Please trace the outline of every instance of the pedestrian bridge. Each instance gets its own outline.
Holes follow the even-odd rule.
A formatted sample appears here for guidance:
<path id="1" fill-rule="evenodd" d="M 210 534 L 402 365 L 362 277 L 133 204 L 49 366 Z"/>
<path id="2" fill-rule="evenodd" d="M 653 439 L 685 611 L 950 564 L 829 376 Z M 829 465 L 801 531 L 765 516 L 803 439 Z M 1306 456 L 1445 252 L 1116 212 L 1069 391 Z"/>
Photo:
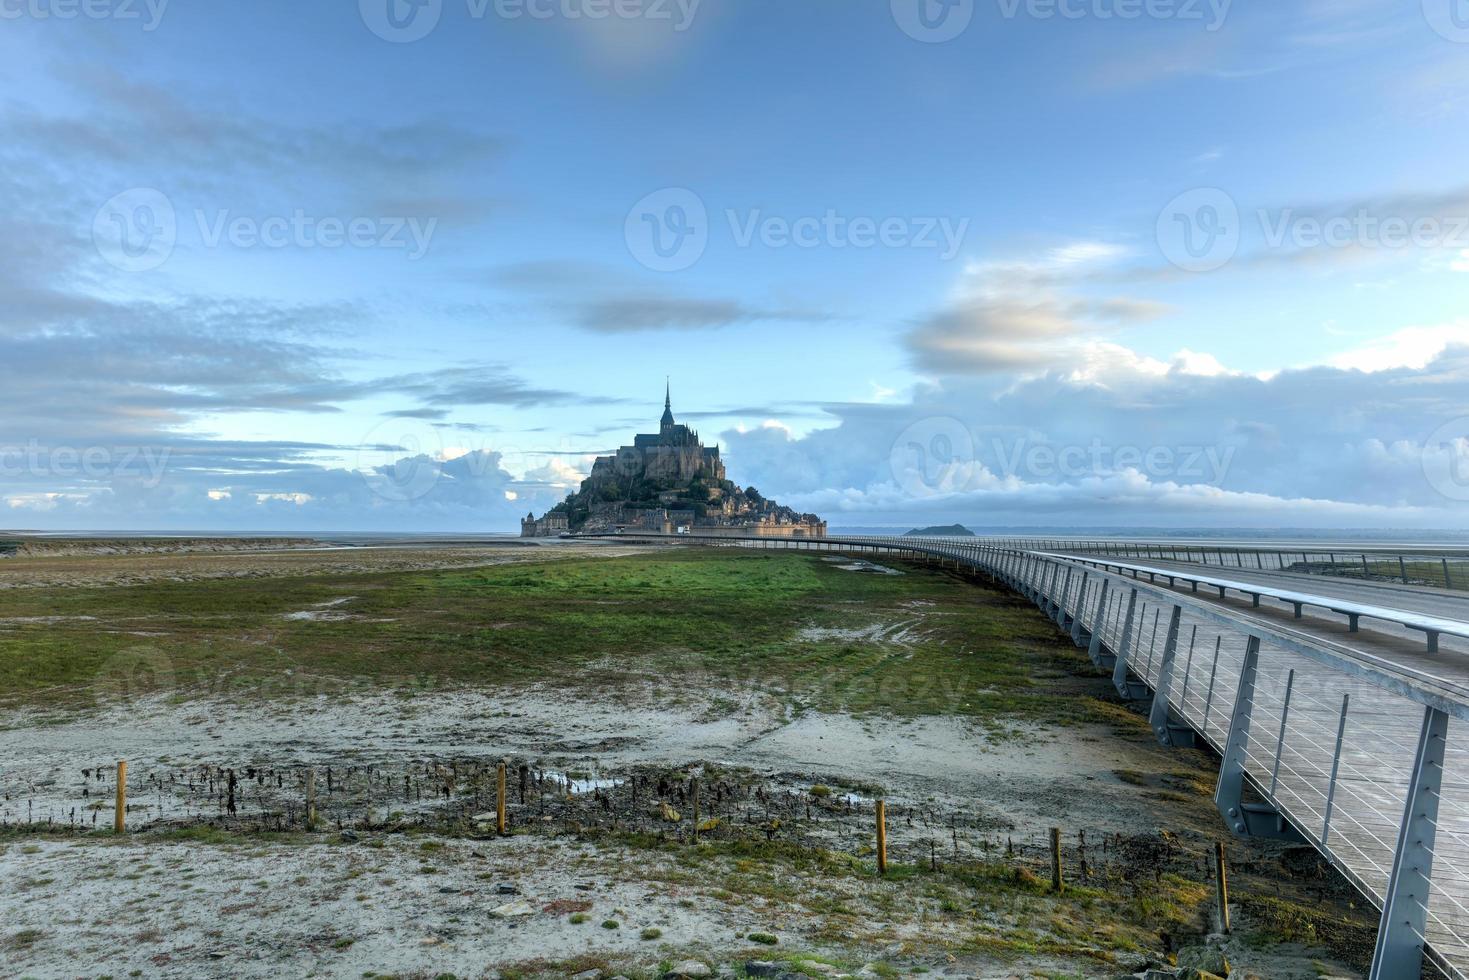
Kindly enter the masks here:
<path id="1" fill-rule="evenodd" d="M 1221 759 L 1215 803 L 1234 834 L 1308 841 L 1383 912 L 1371 977 L 1417 978 L 1426 960 L 1450 977 L 1469 979 L 1469 642 L 1469 595 L 1435 589 L 1333 579 L 1326 581 L 1267 567 L 1223 569 L 1172 557 L 1122 559 L 1094 548 L 1047 541 L 1045 547 L 1002 539 L 887 537 L 792 539 L 622 535 L 620 541 L 884 555 L 953 562 L 1028 597 L 1110 674 L 1121 696 L 1146 705 L 1153 732 L 1165 746 L 1209 746 Z"/>

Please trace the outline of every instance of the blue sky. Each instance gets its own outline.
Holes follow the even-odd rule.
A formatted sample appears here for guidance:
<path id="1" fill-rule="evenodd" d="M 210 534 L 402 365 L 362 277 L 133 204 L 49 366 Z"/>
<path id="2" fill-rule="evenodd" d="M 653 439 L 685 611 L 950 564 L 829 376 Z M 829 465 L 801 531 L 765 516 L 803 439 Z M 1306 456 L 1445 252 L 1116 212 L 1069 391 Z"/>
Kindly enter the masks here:
<path id="1" fill-rule="evenodd" d="M 656 420 L 664 376 L 673 376 L 676 410 L 727 452 L 733 477 L 842 526 L 910 523 L 1421 527 L 1469 527 L 1469 177 L 1469 13 L 1462 0 L 1259 3 L 1181 0 L 811 0 L 392 0 L 226 5 L 170 0 L 3 0 L 0 10 L 0 193 L 13 233 L 0 243 L 0 360 L 12 366 L 0 410 L 0 525 L 53 528 L 503 530 L 572 489 L 591 460 Z"/>

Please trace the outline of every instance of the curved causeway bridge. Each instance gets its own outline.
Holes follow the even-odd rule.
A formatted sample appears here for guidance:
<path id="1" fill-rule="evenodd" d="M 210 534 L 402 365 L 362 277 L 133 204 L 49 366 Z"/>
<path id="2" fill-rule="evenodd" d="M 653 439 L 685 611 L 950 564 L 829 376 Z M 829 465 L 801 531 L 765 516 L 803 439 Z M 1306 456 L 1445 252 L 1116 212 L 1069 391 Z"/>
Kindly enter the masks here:
<path id="1" fill-rule="evenodd" d="M 1208 746 L 1221 758 L 1215 803 L 1233 833 L 1308 841 L 1383 912 L 1371 977 L 1417 978 L 1425 959 L 1452 978 L 1469 978 L 1469 593 L 1409 584 L 1406 559 L 1395 556 L 1404 583 L 1301 574 L 1286 563 L 1240 553 L 1232 567 L 1206 564 L 1210 550 L 1157 549 L 1155 554 L 1117 555 L 1111 545 L 973 538 L 851 537 L 803 539 L 622 535 L 618 541 L 834 552 L 953 561 L 1031 599 L 1105 670 L 1123 696 L 1146 705 L 1155 735 L 1167 746 Z M 1444 557 L 1442 578 L 1449 585 L 1452 572 Z"/>

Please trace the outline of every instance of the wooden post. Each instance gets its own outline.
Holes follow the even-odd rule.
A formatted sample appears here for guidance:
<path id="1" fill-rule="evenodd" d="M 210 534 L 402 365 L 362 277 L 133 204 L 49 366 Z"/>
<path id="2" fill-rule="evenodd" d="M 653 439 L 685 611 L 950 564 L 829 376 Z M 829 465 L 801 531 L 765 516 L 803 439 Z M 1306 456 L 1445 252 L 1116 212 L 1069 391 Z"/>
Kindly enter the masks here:
<path id="1" fill-rule="evenodd" d="M 115 833 L 121 834 L 125 832 L 126 810 L 126 783 L 127 765 L 126 761 L 121 760 L 117 762 L 116 777 L 116 789 L 114 827 Z"/>
<path id="2" fill-rule="evenodd" d="M 885 875 L 887 867 L 887 839 L 885 821 L 885 800 L 877 800 L 876 805 L 877 860 L 878 871 L 880 875 Z"/>
<path id="3" fill-rule="evenodd" d="M 1061 855 L 1061 828 L 1052 827 L 1049 832 L 1050 842 L 1052 877 L 1052 889 L 1058 893 L 1064 890 Z"/>
<path id="4" fill-rule="evenodd" d="M 1227 875 L 1225 856 L 1225 848 L 1223 842 L 1215 842 L 1216 900 L 1220 930 L 1224 934 L 1231 933 Z"/>
<path id="5" fill-rule="evenodd" d="M 308 829 L 315 829 L 317 821 L 316 804 L 316 785 L 314 769 L 308 768 L 305 774 L 306 820 Z"/>
<path id="6" fill-rule="evenodd" d="M 691 779 L 691 792 L 693 840 L 697 844 L 699 833 L 699 812 L 698 779 L 695 777 Z"/>
<path id="7" fill-rule="evenodd" d="M 506 765 L 503 761 L 498 764 L 497 771 L 497 833 L 502 835 L 507 834 Z"/>

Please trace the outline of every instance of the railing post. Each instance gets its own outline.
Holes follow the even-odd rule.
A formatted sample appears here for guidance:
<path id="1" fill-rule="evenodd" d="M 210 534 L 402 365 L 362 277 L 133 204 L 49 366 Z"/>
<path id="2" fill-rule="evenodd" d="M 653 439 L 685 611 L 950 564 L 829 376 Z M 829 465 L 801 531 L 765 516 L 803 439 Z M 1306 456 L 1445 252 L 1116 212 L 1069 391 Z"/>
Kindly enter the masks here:
<path id="1" fill-rule="evenodd" d="M 1203 732 L 1207 736 L 1208 732 L 1221 649 L 1223 636 L 1219 633 L 1216 637 L 1216 645 L 1205 703 L 1203 722 Z"/>
<path id="2" fill-rule="evenodd" d="M 1069 596 L 1073 574 L 1073 569 L 1069 564 L 1066 568 L 1063 585 L 1057 597 L 1055 619 L 1057 623 L 1063 630 L 1067 628 L 1067 603 Z"/>
<path id="3" fill-rule="evenodd" d="M 1094 665 L 1100 666 L 1101 656 L 1102 635 L 1109 589 L 1110 579 L 1103 577 L 1095 614 L 1092 623 L 1090 641 L 1088 647 L 1088 655 Z"/>
<path id="4" fill-rule="evenodd" d="M 1342 703 L 1324 812 L 1322 839 L 1322 847 L 1326 846 L 1329 839 L 1332 814 L 1347 721 L 1350 701 L 1350 695 L 1344 693 Z"/>
<path id="5" fill-rule="evenodd" d="M 1083 569 L 1081 576 L 1074 605 L 1074 611 L 1071 618 L 1071 637 L 1074 644 L 1080 647 L 1083 624 L 1084 607 L 1089 579 L 1089 571 Z"/>
<path id="6" fill-rule="evenodd" d="M 1289 718 L 1289 714 L 1296 671 L 1293 667 L 1288 674 L 1285 694 L 1283 703 L 1274 764 L 1272 770 L 1270 789 L 1270 794 L 1273 799 L 1276 794 Z"/>
<path id="7" fill-rule="evenodd" d="M 1258 673 L 1260 642 L 1259 637 L 1249 636 L 1241 667 L 1236 698 L 1222 759 L 1215 797 L 1216 806 L 1227 823 L 1236 834 L 1246 835 L 1250 832 L 1243 806 L 1243 792 L 1246 752 Z"/>
<path id="8" fill-rule="evenodd" d="M 1150 723 L 1160 743 L 1166 746 L 1178 744 L 1170 734 L 1168 701 L 1177 649 L 1182 609 L 1181 605 L 1175 604 L 1171 613 L 1159 675 L 1150 712 Z"/>
<path id="9" fill-rule="evenodd" d="M 1410 778 L 1404 813 L 1384 903 L 1370 976 L 1371 980 L 1418 977 L 1422 970 L 1436 831 L 1449 715 L 1438 709 L 1427 706 Z"/>
<path id="10" fill-rule="evenodd" d="M 1198 627 L 1196 623 L 1192 628 L 1180 698 L 1180 704 L 1183 708 L 1187 709 L 1187 700 L 1192 673 L 1192 665 L 1197 639 Z"/>
<path id="11" fill-rule="evenodd" d="M 1127 674 L 1127 662 L 1130 651 L 1134 629 L 1134 621 L 1138 597 L 1138 589 L 1132 588 L 1127 605 L 1126 618 L 1114 668 L 1113 679 L 1115 687 L 1124 698 L 1128 695 Z"/>

